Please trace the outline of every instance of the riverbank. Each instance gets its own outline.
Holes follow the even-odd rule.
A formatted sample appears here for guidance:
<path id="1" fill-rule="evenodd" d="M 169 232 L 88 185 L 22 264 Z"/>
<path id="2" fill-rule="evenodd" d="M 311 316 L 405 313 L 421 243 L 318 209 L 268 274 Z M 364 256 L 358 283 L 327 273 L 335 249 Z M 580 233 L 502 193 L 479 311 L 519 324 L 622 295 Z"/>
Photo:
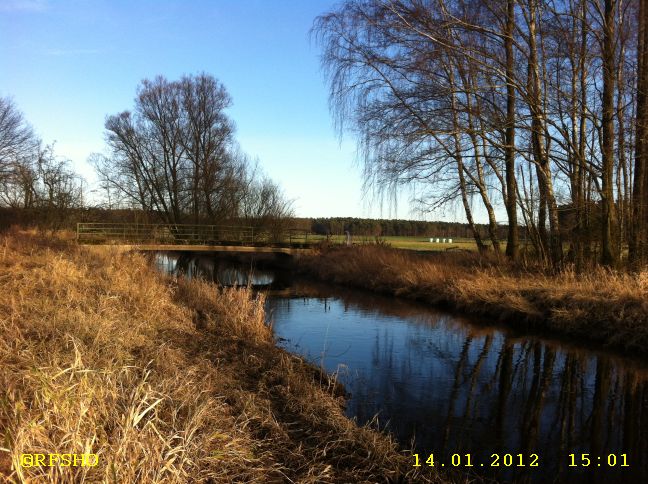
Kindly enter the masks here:
<path id="1" fill-rule="evenodd" d="M 648 272 L 633 275 L 616 273 L 599 269 L 587 275 L 579 275 L 569 272 L 558 275 L 548 275 L 537 272 L 531 272 L 481 259 L 477 254 L 456 253 L 420 254 L 369 244 L 359 246 L 326 248 L 313 255 L 302 257 L 299 261 L 299 270 L 321 280 L 370 290 L 385 294 L 413 299 L 458 310 L 464 313 L 480 316 L 523 330 L 547 331 L 579 340 L 596 342 L 612 348 L 643 356 L 648 355 Z"/>
<path id="2" fill-rule="evenodd" d="M 303 361 L 275 347 L 272 332 L 264 323 L 263 297 L 242 289 L 217 290 L 214 286 L 200 281 L 172 280 L 155 272 L 142 255 L 115 252 L 108 247 L 83 248 L 60 237 L 43 237 L 15 231 L 0 238 L 0 475 L 11 481 L 101 481 L 125 483 L 158 481 L 177 482 L 440 482 L 431 469 L 415 475 L 411 459 L 385 435 L 357 425 L 344 416 L 342 397 L 336 397 L 335 387 Z M 20 466 L 21 454 L 97 454 L 98 465 L 92 467 L 56 466 Z"/>

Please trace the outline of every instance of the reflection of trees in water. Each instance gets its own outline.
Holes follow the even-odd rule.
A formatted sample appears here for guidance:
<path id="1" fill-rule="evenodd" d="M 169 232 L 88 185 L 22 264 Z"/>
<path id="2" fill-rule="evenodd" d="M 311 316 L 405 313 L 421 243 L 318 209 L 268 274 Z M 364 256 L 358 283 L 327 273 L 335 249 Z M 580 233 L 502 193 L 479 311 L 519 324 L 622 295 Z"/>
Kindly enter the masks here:
<path id="1" fill-rule="evenodd" d="M 189 277 L 191 277 L 194 258 L 193 255 L 186 253 L 181 253 L 177 258 L 176 269 L 177 275 L 183 275 Z"/>
<path id="2" fill-rule="evenodd" d="M 537 341 L 533 343 L 532 358 L 527 359 L 531 364 L 531 368 L 532 380 L 527 400 L 523 410 L 522 427 L 521 451 L 525 453 L 532 453 L 538 444 L 538 440 L 540 427 L 540 419 L 545 400 L 551 381 L 555 360 L 555 353 L 551 348 L 542 345 Z"/>
<path id="3" fill-rule="evenodd" d="M 347 406 L 347 413 L 363 423 L 371 421 L 378 412 L 380 424 L 396 434 L 406 447 L 414 436 L 419 453 L 433 452 L 437 454 L 472 453 L 477 462 L 489 462 L 490 453 L 539 454 L 541 467 L 536 473 L 527 468 L 502 468 L 498 478 L 532 482 L 531 476 L 556 482 L 648 482 L 648 372 L 631 361 L 609 355 L 569 348 L 535 338 L 515 339 L 491 330 L 462 326 L 460 331 L 448 330 L 454 323 L 435 321 L 433 312 L 391 307 L 386 315 L 370 306 L 374 296 L 367 295 L 358 306 L 348 294 L 339 304 L 346 311 L 367 319 L 374 318 L 384 323 L 368 343 L 366 364 L 360 369 L 352 368 L 344 382 L 353 396 Z M 607 454 L 627 454 L 631 468 L 607 468 Z M 589 453 L 593 463 L 589 468 L 569 468 L 569 456 Z M 291 307 L 289 300 L 276 300 L 276 310 L 299 313 L 298 303 Z M 327 311 L 337 303 L 334 298 L 327 301 Z M 601 455 L 603 466 L 597 467 L 595 457 Z M 330 338 L 338 337 L 333 326 Z M 400 319 L 391 324 L 391 316 L 396 316 Z"/>
<path id="4" fill-rule="evenodd" d="M 473 409 L 473 402 L 477 394 L 476 389 L 476 385 L 480 371 L 489 352 L 492 344 L 493 338 L 491 334 L 485 337 L 483 345 L 476 362 L 470 372 L 470 384 L 464 413 L 462 417 L 464 421 L 469 421 L 472 419 Z"/>
<path id="5" fill-rule="evenodd" d="M 467 362 L 468 352 L 473 338 L 469 336 L 465 339 L 456 369 L 454 375 L 454 381 L 450 395 L 443 442 L 441 446 L 442 450 L 446 448 L 450 434 L 455 413 L 455 406 L 460 389 L 462 376 Z"/>
<path id="6" fill-rule="evenodd" d="M 250 281 L 253 286 L 263 286 L 275 283 L 275 272 L 257 268 L 253 260 L 243 261 L 224 256 L 206 255 L 199 255 L 189 252 L 184 252 L 177 256 L 174 275 L 182 275 L 189 278 L 200 278 L 226 286 L 236 285 L 241 286 L 247 285 Z"/>
<path id="7" fill-rule="evenodd" d="M 513 348 L 508 339 L 505 339 L 504 343 L 501 349 L 496 372 L 499 376 L 498 381 L 497 406 L 496 407 L 495 443 L 494 450 L 499 451 L 504 450 L 505 424 L 505 418 L 508 417 L 506 405 L 513 383 L 513 378 L 515 374 L 512 369 Z"/>
<path id="8" fill-rule="evenodd" d="M 338 301 L 343 305 L 345 309 L 360 313 L 364 316 L 380 319 L 387 317 L 393 317 L 427 327 L 434 326 L 452 327 L 458 331 L 464 331 L 467 325 L 459 318 L 432 308 L 428 305 L 410 300 L 386 297 L 364 290 L 336 286 L 307 279 L 298 279 L 292 280 L 292 292 L 300 297 L 310 297 L 320 299 L 325 298 Z M 478 331 L 477 327 L 473 327 L 472 331 Z"/>
<path id="9" fill-rule="evenodd" d="M 425 358 L 426 345 L 410 345 L 403 355 L 395 356 L 393 334 L 380 332 L 376 337 L 373 346 L 370 374 L 354 382 L 351 412 L 362 421 L 367 421 L 381 409 L 381 421 L 390 420 L 390 427 L 406 444 L 415 433 L 419 450 L 448 454 L 469 452 L 487 457 L 492 453 L 539 454 L 545 472 L 557 471 L 566 479 L 605 480 L 616 479 L 620 474 L 603 466 L 585 474 L 583 469 L 568 468 L 570 453 L 589 453 L 606 463 L 607 455 L 627 453 L 632 467 L 624 470 L 627 479 L 646 477 L 646 447 L 648 398 L 645 376 L 631 367 L 625 368 L 620 360 L 614 362 L 606 355 L 592 356 L 550 347 L 537 339 L 514 343 L 508 338 L 496 339 L 491 335 L 481 338 L 467 335 L 454 354 L 452 371 L 443 373 L 449 380 L 446 385 L 433 370 L 444 367 Z M 416 383 L 425 372 L 432 377 L 417 388 Z M 501 469 L 515 475 L 524 469 Z"/>

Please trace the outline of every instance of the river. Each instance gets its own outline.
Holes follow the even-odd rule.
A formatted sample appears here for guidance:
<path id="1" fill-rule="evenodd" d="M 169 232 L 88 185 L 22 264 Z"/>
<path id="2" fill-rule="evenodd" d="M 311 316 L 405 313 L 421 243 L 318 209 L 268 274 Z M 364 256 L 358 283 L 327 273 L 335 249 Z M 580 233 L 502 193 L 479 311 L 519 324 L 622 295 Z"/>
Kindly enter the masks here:
<path id="1" fill-rule="evenodd" d="M 171 254 L 160 254 L 157 259 L 161 270 L 219 281 L 224 284 L 252 284 L 267 291 L 267 316 L 280 346 L 302 356 L 334 375 L 350 394 L 345 410 L 349 417 L 392 433 L 403 447 L 418 455 L 418 463 L 427 467 L 431 453 L 435 467 L 498 482 L 648 482 L 648 365 L 644 362 L 572 342 L 518 334 L 508 328 L 470 320 L 413 302 L 323 284 L 264 269 L 249 270 L 205 256 L 179 259 Z"/>

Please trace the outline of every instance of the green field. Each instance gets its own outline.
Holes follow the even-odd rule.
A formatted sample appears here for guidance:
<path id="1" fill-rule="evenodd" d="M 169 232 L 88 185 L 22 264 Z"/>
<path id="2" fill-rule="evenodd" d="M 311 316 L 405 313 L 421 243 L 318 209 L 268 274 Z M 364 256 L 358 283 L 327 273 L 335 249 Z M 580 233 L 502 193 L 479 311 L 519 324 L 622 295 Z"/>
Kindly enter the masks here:
<path id="1" fill-rule="evenodd" d="M 459 238 L 452 238 L 452 243 L 433 243 L 429 242 L 429 237 L 388 236 L 383 237 L 361 236 L 353 236 L 351 241 L 355 244 L 370 243 L 376 243 L 376 241 L 387 244 L 395 248 L 415 250 L 436 251 L 443 251 L 449 249 L 456 249 L 476 251 L 477 247 L 473 239 Z M 341 235 L 333 235 L 327 239 L 333 243 L 345 243 L 346 237 Z M 318 242 L 326 240 L 326 236 L 309 234 L 308 238 L 308 242 Z M 441 241 L 444 239 L 439 237 Z"/>
<path id="2" fill-rule="evenodd" d="M 477 249 L 474 239 L 452 238 L 452 243 L 433 243 L 429 242 L 429 238 L 423 237 L 401 237 L 396 236 L 392 237 L 385 237 L 385 242 L 396 248 L 419 250 L 440 251 L 453 248 L 467 250 L 476 251 Z M 444 239 L 440 237 L 439 240 L 441 241 Z"/>

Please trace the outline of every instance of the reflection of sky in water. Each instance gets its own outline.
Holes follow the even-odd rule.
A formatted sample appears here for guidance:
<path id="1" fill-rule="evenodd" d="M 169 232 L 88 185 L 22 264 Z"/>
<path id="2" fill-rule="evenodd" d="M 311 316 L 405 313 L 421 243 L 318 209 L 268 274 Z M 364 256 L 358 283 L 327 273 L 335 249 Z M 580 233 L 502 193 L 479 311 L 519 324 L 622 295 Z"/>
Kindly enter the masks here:
<path id="1" fill-rule="evenodd" d="M 249 267 L 245 267 L 241 264 L 233 263 L 211 256 L 192 255 L 184 261 L 175 254 L 156 253 L 155 259 L 156 268 L 165 273 L 173 275 L 181 274 L 191 279 L 197 277 L 209 280 L 225 286 L 246 286 L 249 282 L 254 286 L 264 286 L 272 284 L 274 280 L 274 272 L 257 268 L 253 270 Z"/>
<path id="2" fill-rule="evenodd" d="M 275 332 L 286 349 L 303 355 L 329 372 L 338 372 L 338 378 L 352 394 L 346 413 L 364 423 L 377 414 L 381 425 L 388 427 L 405 446 L 415 436 L 418 452 L 445 455 L 469 453 L 487 463 L 492 453 L 538 453 L 543 469 L 528 475 L 525 468 L 500 469 L 499 479 L 523 480 L 532 474 L 533 481 L 578 480 L 585 482 L 629 482 L 646 477 L 646 455 L 634 441 L 644 435 L 638 425 L 648 430 L 648 403 L 642 399 L 643 392 L 648 393 L 644 371 L 624 366 L 623 360 L 590 352 L 573 350 L 535 338 L 514 339 L 499 331 L 472 327 L 453 318 L 430 310 L 408 311 L 400 317 L 398 308 L 371 309 L 386 301 L 374 304 L 366 300 L 356 302 L 347 293 L 341 298 L 270 299 L 268 303 Z M 635 465 L 628 470 L 598 468 L 593 472 L 565 467 L 570 453 L 598 453 L 602 455 L 628 453 Z M 563 464 L 559 474 L 558 461 Z"/>
<path id="3" fill-rule="evenodd" d="M 177 257 L 171 256 L 165 253 L 156 253 L 154 257 L 155 264 L 158 271 L 168 274 L 175 274 L 177 265 Z"/>

